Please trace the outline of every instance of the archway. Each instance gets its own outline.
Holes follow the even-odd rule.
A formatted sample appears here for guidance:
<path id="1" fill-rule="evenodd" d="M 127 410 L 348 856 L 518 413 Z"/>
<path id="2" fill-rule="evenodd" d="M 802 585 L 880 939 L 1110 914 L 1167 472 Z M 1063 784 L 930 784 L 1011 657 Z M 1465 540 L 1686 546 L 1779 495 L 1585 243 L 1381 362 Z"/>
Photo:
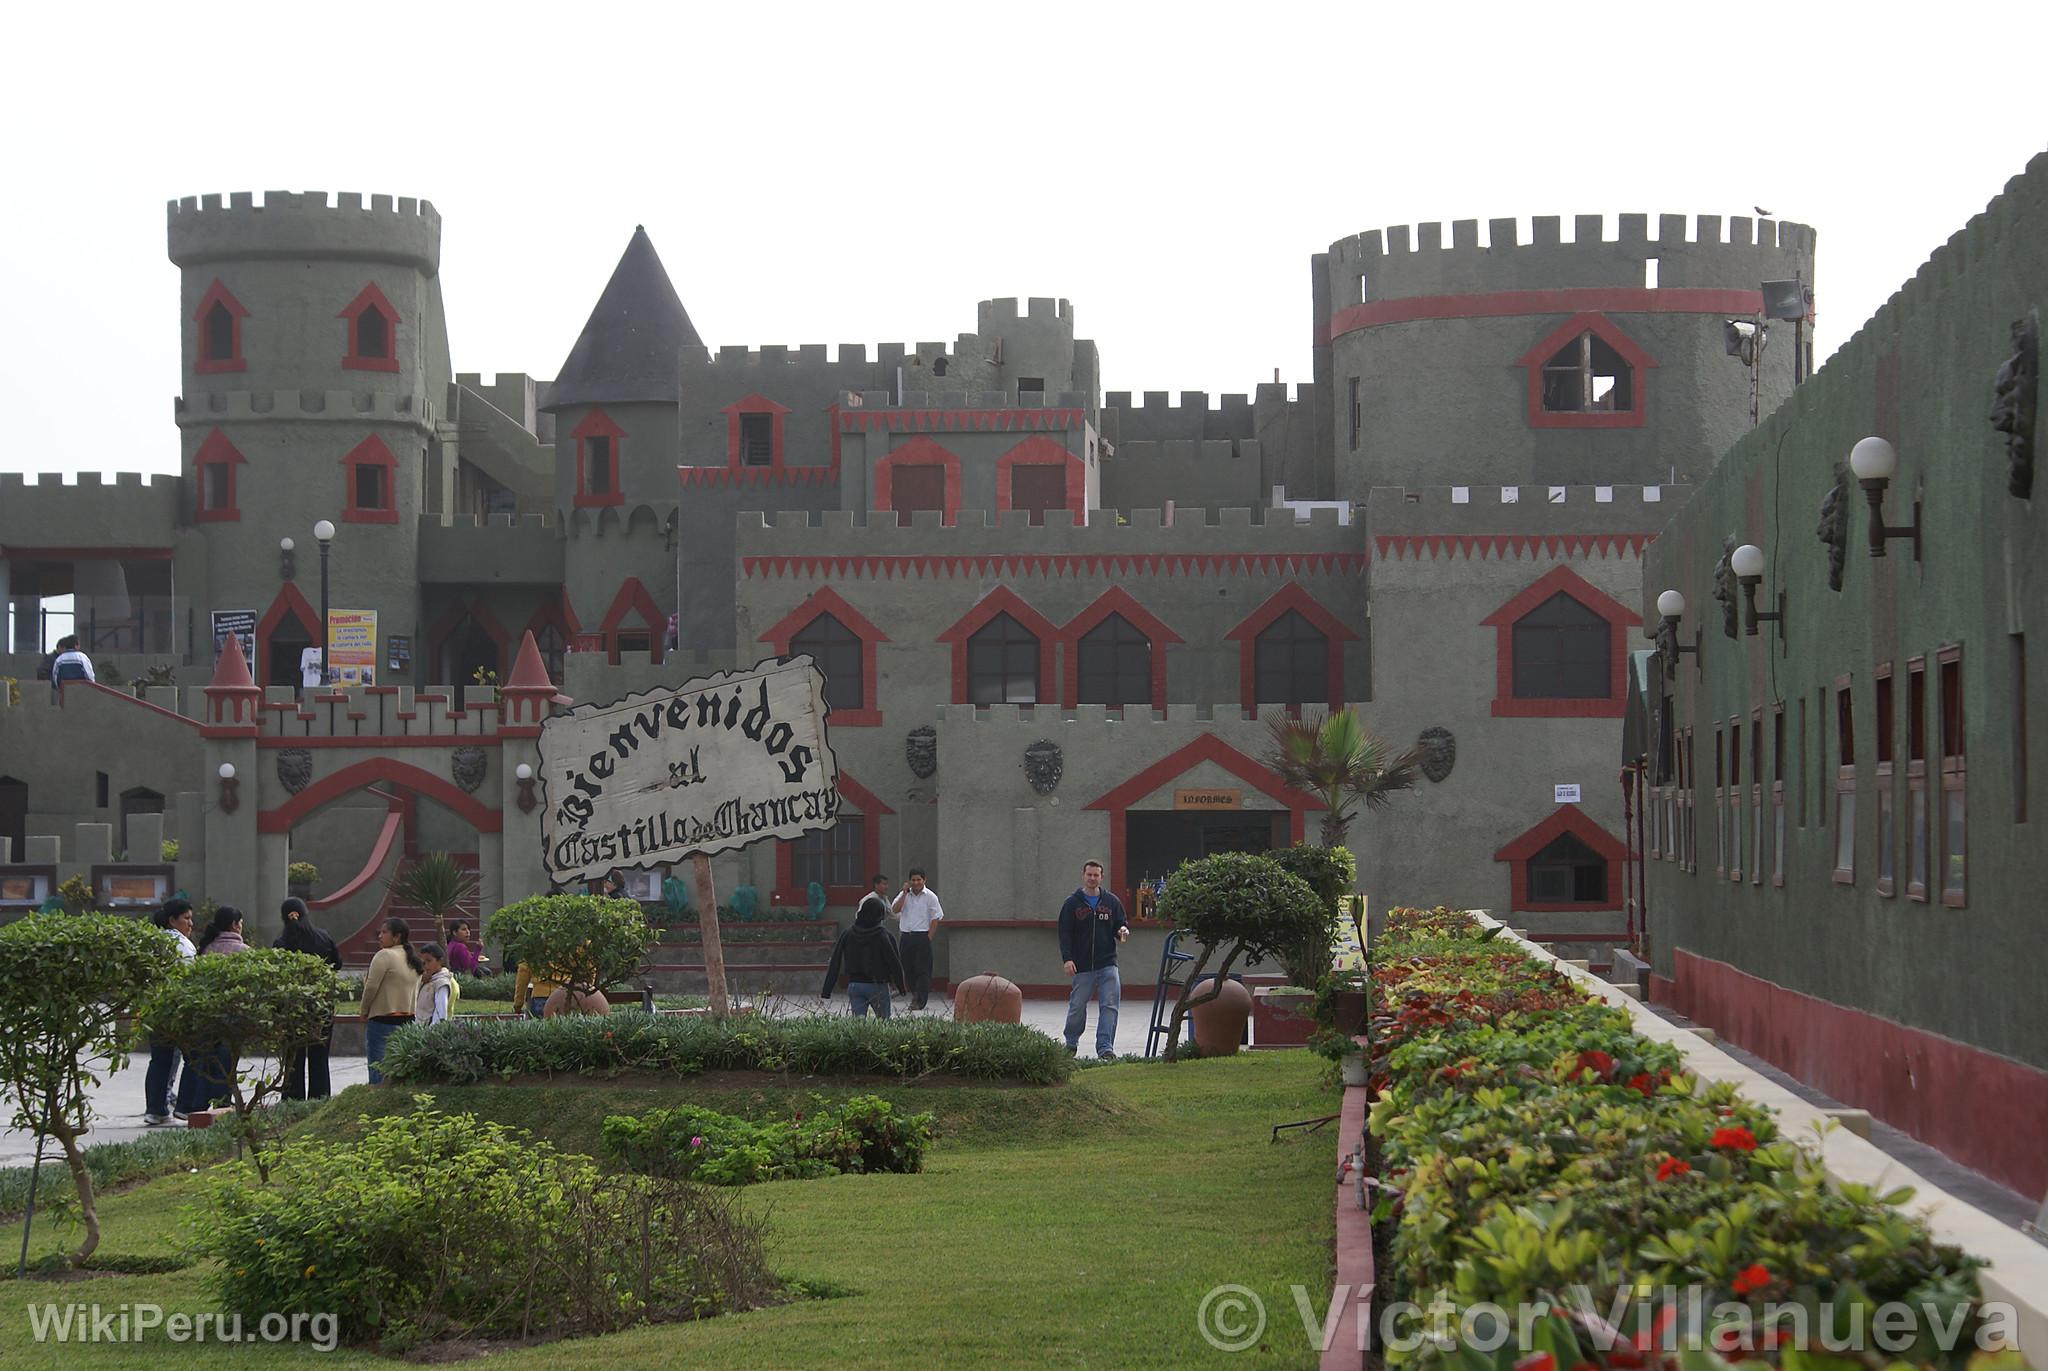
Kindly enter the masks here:
<path id="1" fill-rule="evenodd" d="M 456 687 L 479 684 L 479 672 L 498 673 L 502 670 L 500 643 L 487 626 L 473 614 L 465 614 L 442 642 L 440 656 L 438 682 Z"/>
<path id="2" fill-rule="evenodd" d="M 318 630 L 319 615 L 294 584 L 287 582 L 256 625 L 257 660 L 251 664 L 252 671 L 259 673 L 256 684 L 298 687 L 301 683 L 300 666 L 303 650 L 319 645 Z"/>
<path id="3" fill-rule="evenodd" d="M 28 788 L 25 782 L 11 777 L 0 777 L 0 838 L 9 838 L 11 845 L 11 860 L 18 863 L 25 861 L 26 816 L 28 808 Z"/>

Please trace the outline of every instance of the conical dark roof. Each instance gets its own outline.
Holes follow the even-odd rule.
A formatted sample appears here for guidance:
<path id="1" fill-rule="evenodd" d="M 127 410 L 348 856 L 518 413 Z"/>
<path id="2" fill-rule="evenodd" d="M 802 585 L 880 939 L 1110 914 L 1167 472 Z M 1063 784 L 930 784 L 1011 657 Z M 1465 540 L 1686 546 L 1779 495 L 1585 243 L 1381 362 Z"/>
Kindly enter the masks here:
<path id="1" fill-rule="evenodd" d="M 638 225 L 598 303 L 548 392 L 543 409 L 556 410 L 576 405 L 678 400 L 678 367 L 682 350 L 703 345 L 644 228 Z"/>

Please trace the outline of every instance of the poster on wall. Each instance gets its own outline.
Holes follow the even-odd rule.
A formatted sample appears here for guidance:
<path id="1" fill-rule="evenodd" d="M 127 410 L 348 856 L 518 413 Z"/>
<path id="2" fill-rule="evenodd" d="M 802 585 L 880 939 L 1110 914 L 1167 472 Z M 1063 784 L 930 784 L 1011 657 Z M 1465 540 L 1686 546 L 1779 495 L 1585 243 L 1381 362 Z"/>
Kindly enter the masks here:
<path id="1" fill-rule="evenodd" d="M 376 683 L 377 657 L 377 611 L 333 610 L 328 615 L 328 665 L 331 682 L 343 685 L 372 685 Z"/>
<path id="2" fill-rule="evenodd" d="M 254 611 L 242 610 L 225 611 L 217 610 L 211 612 L 212 633 L 217 657 L 230 634 L 239 640 L 245 660 L 255 670 L 255 631 L 258 618 Z"/>
<path id="3" fill-rule="evenodd" d="M 790 839 L 834 826 L 840 807 L 836 760 L 825 734 L 824 679 L 809 656 L 801 656 L 636 694 L 609 705 L 583 705 L 545 721 L 539 742 L 544 866 L 555 885 L 599 879 L 615 868 L 643 868 L 747 846 L 763 839 Z"/>

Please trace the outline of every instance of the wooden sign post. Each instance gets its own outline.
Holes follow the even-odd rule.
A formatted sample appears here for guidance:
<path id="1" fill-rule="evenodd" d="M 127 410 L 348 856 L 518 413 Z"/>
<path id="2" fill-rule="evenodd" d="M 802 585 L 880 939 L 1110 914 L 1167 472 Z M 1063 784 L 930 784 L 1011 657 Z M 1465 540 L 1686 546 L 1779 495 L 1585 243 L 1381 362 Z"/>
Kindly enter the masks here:
<path id="1" fill-rule="evenodd" d="M 722 1016 L 730 1013 L 714 879 L 709 856 L 696 854 L 690 857 L 692 900 L 697 907 L 711 1013 Z"/>

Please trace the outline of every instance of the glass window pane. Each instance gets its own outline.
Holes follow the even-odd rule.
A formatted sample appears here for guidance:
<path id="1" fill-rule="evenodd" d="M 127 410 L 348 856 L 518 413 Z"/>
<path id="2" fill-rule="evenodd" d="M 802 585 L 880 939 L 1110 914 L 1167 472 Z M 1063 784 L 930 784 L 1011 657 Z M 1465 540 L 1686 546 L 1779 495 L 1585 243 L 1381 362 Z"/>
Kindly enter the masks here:
<path id="1" fill-rule="evenodd" d="M 1856 794 L 1853 789 L 1838 791 L 1835 869 L 1843 871 L 1853 871 L 1855 839 Z"/>
<path id="2" fill-rule="evenodd" d="M 1888 782 L 1878 790 L 1878 818 L 1877 879 L 1882 883 L 1892 883 L 1895 879 L 1896 846 L 1893 791 Z"/>
<path id="3" fill-rule="evenodd" d="M 1924 890 L 1928 881 L 1928 825 L 1927 798 L 1924 789 L 1914 789 L 1909 792 L 1908 829 L 1907 842 L 1909 861 L 1909 883 Z"/>
<path id="4" fill-rule="evenodd" d="M 1944 849 L 1945 871 L 1943 890 L 1945 894 L 1962 894 L 1964 890 L 1965 862 L 1965 815 L 1964 792 L 1959 789 L 1944 791 L 1945 835 Z"/>

